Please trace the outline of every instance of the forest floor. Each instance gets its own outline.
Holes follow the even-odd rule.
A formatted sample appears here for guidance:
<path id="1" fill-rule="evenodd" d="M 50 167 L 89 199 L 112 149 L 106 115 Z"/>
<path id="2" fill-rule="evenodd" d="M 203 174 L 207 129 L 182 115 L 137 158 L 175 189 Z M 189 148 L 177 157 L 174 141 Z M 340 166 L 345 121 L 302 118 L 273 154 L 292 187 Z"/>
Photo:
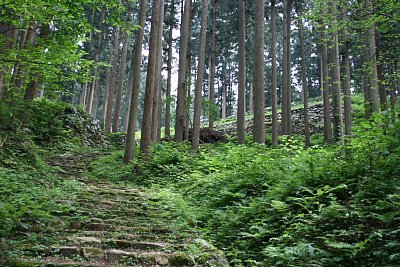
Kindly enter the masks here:
<path id="1" fill-rule="evenodd" d="M 13 236 L 6 240 L 2 240 L 0 249 L 7 251 L 7 256 L 1 260 L 7 260 L 6 266 L 227 266 L 224 256 L 205 240 L 201 238 L 201 234 L 194 228 L 173 223 L 175 214 L 165 211 L 165 204 L 156 196 L 145 190 L 105 181 L 97 181 L 87 175 L 89 164 L 105 154 L 96 150 L 77 154 L 69 152 L 49 156 L 46 161 L 57 172 L 59 179 L 70 180 L 75 185 L 65 199 L 56 199 L 56 203 L 60 204 L 66 209 L 62 210 L 54 210 L 46 223 L 28 219 L 22 222 Z"/>

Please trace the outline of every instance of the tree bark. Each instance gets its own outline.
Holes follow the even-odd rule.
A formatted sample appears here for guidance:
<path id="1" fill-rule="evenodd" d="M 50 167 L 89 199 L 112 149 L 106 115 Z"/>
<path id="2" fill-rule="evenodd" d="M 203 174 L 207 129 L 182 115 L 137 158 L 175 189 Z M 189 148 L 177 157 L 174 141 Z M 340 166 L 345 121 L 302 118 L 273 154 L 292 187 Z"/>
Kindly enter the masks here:
<path id="1" fill-rule="evenodd" d="M 349 47 L 349 43 L 348 32 L 347 27 L 344 27 L 342 33 L 344 43 L 343 50 L 343 61 L 344 79 L 343 83 L 344 105 L 344 127 L 345 137 L 350 138 L 352 134 L 352 118 L 351 95 L 351 88 L 350 90 L 351 84 L 350 64 Z M 342 4 L 341 9 L 341 18 L 346 22 L 348 21 L 346 8 Z"/>
<path id="2" fill-rule="evenodd" d="M 325 22 L 322 22 L 321 39 L 321 55 L 322 89 L 324 112 L 324 141 L 328 143 L 331 139 L 332 135 L 331 123 L 330 102 L 329 78 L 328 57 L 328 49 L 326 29 L 327 26 Z M 322 2 L 321 12 L 325 18 L 326 12 L 326 8 Z"/>
<path id="3" fill-rule="evenodd" d="M 89 89 L 88 99 L 87 103 L 86 110 L 90 115 L 92 115 L 92 111 L 93 105 L 94 96 L 97 80 L 95 76 L 90 84 L 90 91 Z"/>
<path id="4" fill-rule="evenodd" d="M 308 89 L 306 69 L 305 45 L 304 39 L 303 26 L 301 6 L 300 7 L 301 3 L 297 0 L 296 5 L 297 12 L 298 16 L 298 29 L 300 45 L 301 67 L 302 94 L 303 101 L 304 105 L 304 126 L 305 146 L 307 147 L 311 146 L 311 141 L 309 125 L 309 121 L 308 100 Z"/>
<path id="5" fill-rule="evenodd" d="M 387 99 L 385 83 L 383 56 L 382 53 L 382 46 L 380 33 L 377 31 L 375 31 L 375 35 L 377 59 L 377 72 L 379 91 L 378 89 L 379 93 L 380 106 L 382 111 L 387 110 Z"/>
<path id="6" fill-rule="evenodd" d="M 238 89 L 238 95 L 237 118 L 237 130 L 238 140 L 239 144 L 245 144 L 245 106 L 246 68 L 246 31 L 245 0 L 239 0 L 239 66 Z"/>
<path id="7" fill-rule="evenodd" d="M 163 62 L 163 42 L 162 35 L 163 31 L 164 11 L 164 0 L 161 0 L 160 7 L 160 20 L 158 32 L 157 49 L 157 54 L 155 76 L 154 92 L 153 107 L 152 132 L 152 142 L 161 142 L 161 136 L 160 132 L 161 130 L 162 96 L 162 78 L 161 74 Z"/>
<path id="8" fill-rule="evenodd" d="M 170 130 L 171 124 L 171 93 L 172 71 L 172 63 L 173 57 L 172 59 L 173 39 L 173 34 L 174 22 L 173 24 L 175 13 L 175 7 L 174 3 L 172 3 L 171 8 L 171 13 L 172 19 L 169 30 L 168 41 L 168 58 L 167 67 L 168 75 L 167 79 L 166 98 L 165 123 L 165 136 L 170 139 L 171 134 Z"/>
<path id="9" fill-rule="evenodd" d="M 81 87 L 82 88 L 81 91 L 80 101 L 80 105 L 85 107 L 86 105 L 87 89 L 87 82 L 84 82 Z"/>
<path id="10" fill-rule="evenodd" d="M 394 62 L 392 65 L 391 63 L 389 67 L 390 85 L 390 98 L 391 114 L 392 122 L 395 122 L 396 118 L 396 90 L 395 85 L 396 77 L 394 73 Z"/>
<path id="11" fill-rule="evenodd" d="M 224 58 L 222 73 L 223 78 L 222 85 L 222 90 L 221 95 L 222 93 L 221 104 L 221 119 L 226 119 L 226 115 L 227 99 L 227 92 L 226 94 L 227 88 L 227 77 L 226 79 L 227 73 L 227 65 L 226 58 Z"/>
<path id="12" fill-rule="evenodd" d="M 277 66 L 276 43 L 276 2 L 275 0 L 271 0 L 271 58 L 272 64 L 271 85 L 272 83 L 271 90 L 271 97 L 272 119 L 272 146 L 276 146 L 278 143 L 278 126 L 277 111 L 278 107 L 277 98 Z"/>
<path id="13" fill-rule="evenodd" d="M 258 143 L 263 144 L 265 143 L 265 105 L 264 82 L 264 42 L 265 44 L 264 35 L 264 18 L 265 14 L 264 5 L 264 0 L 256 0 L 255 32 L 254 51 L 254 90 L 253 95 L 254 111 L 253 134 L 253 140 Z"/>
<path id="14" fill-rule="evenodd" d="M 191 144 L 193 149 L 197 151 L 199 147 L 200 133 L 200 125 L 201 109 L 202 91 L 202 87 L 204 78 L 205 68 L 205 59 L 206 37 L 207 26 L 208 4 L 208 0 L 202 0 L 201 26 L 200 35 L 200 41 L 199 39 L 200 45 L 199 50 L 198 69 L 196 82 L 195 87 L 195 93 L 194 114 L 192 140 Z"/>
<path id="15" fill-rule="evenodd" d="M 153 107 L 154 89 L 156 74 L 156 67 L 158 45 L 157 47 L 158 40 L 158 36 L 160 19 L 160 6 L 161 0 L 154 0 L 153 5 L 150 36 L 149 43 L 149 54 L 147 70 L 146 87 L 145 91 L 144 104 L 141 132 L 140 151 L 144 157 L 149 157 L 149 149 L 151 141 L 151 136 L 153 113 L 152 115 Z"/>
<path id="16" fill-rule="evenodd" d="M 120 32 L 120 28 L 121 27 L 117 26 L 116 27 L 114 35 L 114 42 L 112 60 L 112 65 L 110 73 L 110 80 L 108 90 L 108 94 L 107 107 L 105 117 L 105 131 L 107 132 L 111 132 L 112 123 L 113 105 L 116 77 L 117 65 L 119 48 L 120 40 L 119 42 Z"/>
<path id="17" fill-rule="evenodd" d="M 138 31 L 134 51 L 134 55 L 131 62 L 131 67 L 133 72 L 132 87 L 131 102 L 129 112 L 129 121 L 127 127 L 127 133 L 125 146 L 124 151 L 124 156 L 123 163 L 129 163 L 134 157 L 135 134 L 136 128 L 136 123 L 138 111 L 138 105 L 140 89 L 141 71 L 141 64 L 142 50 L 144 35 L 144 30 L 146 18 L 147 8 L 147 0 L 141 0 L 140 6 L 139 19 L 139 24 L 140 28 Z"/>
<path id="18" fill-rule="evenodd" d="M 282 133 L 285 135 L 291 135 L 291 70 L 290 57 L 291 51 L 290 42 L 290 38 L 291 14 L 291 0 L 283 0 L 284 11 L 283 21 L 284 19 L 283 30 L 283 47 L 282 86 Z"/>
<path id="19" fill-rule="evenodd" d="M 341 95 L 340 66 L 339 48 L 338 31 L 334 35 L 332 53 L 333 63 L 333 67 L 332 72 L 333 70 L 332 81 L 332 95 L 333 117 L 333 133 L 334 141 L 343 141 L 343 125 L 342 112 Z M 332 0 L 332 11 L 334 15 L 333 24 L 336 28 L 337 24 L 337 7 L 336 0 Z"/>
<path id="20" fill-rule="evenodd" d="M 213 130 L 214 124 L 214 117 L 215 95 L 215 56 L 216 34 L 216 22 L 217 0 L 211 0 L 211 34 L 210 57 L 210 66 L 209 73 L 210 71 L 210 75 L 209 98 L 209 108 L 208 112 L 209 118 L 209 126 L 210 130 Z"/>
<path id="21" fill-rule="evenodd" d="M 119 68 L 119 77 L 117 87 L 117 95 L 115 105 L 114 117 L 113 119 L 112 132 L 116 133 L 119 129 L 120 123 L 121 108 L 122 102 L 123 87 L 125 75 L 125 67 L 127 59 L 128 50 L 129 44 L 129 36 L 127 32 L 123 32 L 123 41 L 122 39 L 123 46 L 122 51 L 121 60 Z"/>
<path id="22" fill-rule="evenodd" d="M 176 108 L 175 129 L 175 141 L 179 142 L 183 141 L 184 130 L 185 116 L 185 88 L 187 65 L 187 54 L 189 30 L 191 7 L 191 0 L 184 0 L 185 3 L 183 15 L 181 23 L 180 45 L 179 58 L 178 86 L 177 89 L 177 104 Z"/>
<path id="23" fill-rule="evenodd" d="M 378 91 L 379 89 L 378 80 L 377 62 L 376 53 L 375 30 L 374 25 L 369 28 L 368 33 L 368 57 L 370 62 L 371 70 L 371 74 L 369 90 L 369 94 L 371 102 L 371 112 L 379 112 L 379 96 Z M 367 9 L 367 14 L 373 14 L 373 9 L 372 2 L 369 0 L 365 0 L 365 5 Z M 372 15 L 368 15 L 368 19 L 372 19 Z"/>

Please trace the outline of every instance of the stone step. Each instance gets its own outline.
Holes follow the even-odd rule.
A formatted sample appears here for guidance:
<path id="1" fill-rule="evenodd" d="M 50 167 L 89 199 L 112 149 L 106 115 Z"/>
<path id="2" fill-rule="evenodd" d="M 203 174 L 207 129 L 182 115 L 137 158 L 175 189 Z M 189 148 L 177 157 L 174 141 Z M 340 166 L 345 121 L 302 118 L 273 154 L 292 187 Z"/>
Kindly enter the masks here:
<path id="1" fill-rule="evenodd" d="M 143 250 L 159 250 L 163 249 L 167 247 L 173 247 L 171 246 L 173 245 L 162 242 L 149 242 L 137 241 L 122 239 L 111 239 L 113 240 L 108 240 L 104 242 L 104 246 L 105 245 L 109 247 L 113 247 L 117 249 L 124 249 Z"/>
<path id="2" fill-rule="evenodd" d="M 106 264 L 104 260 L 102 262 L 94 261 L 79 261 L 67 260 L 62 258 L 54 257 L 47 257 L 45 258 L 40 260 L 34 259 L 13 259 L 6 264 L 6 266 L 18 266 L 41 267 L 59 267 L 63 266 L 74 267 L 102 267 L 107 266 L 104 264 Z"/>
<path id="3" fill-rule="evenodd" d="M 129 232 L 124 233 L 120 231 L 112 232 L 114 231 L 81 231 L 76 233 L 80 235 L 81 236 L 93 237 L 104 240 L 105 239 L 116 239 L 123 240 L 121 239 L 130 240 L 155 242 L 159 241 L 172 239 L 176 239 L 176 235 L 155 234 L 149 233 L 143 234 L 137 234 L 127 233 Z"/>
<path id="4" fill-rule="evenodd" d="M 24 258 L 14 259 L 10 261 L 10 266 L 54 266 L 111 266 L 107 264 L 123 264 L 122 266 L 195 266 L 188 255 L 184 253 L 175 252 L 171 253 L 161 251 L 143 250 L 132 251 L 134 250 L 120 248 L 106 249 L 87 247 L 80 248 L 76 247 L 60 247 L 55 250 L 55 254 L 50 256 L 46 256 L 39 260 Z"/>

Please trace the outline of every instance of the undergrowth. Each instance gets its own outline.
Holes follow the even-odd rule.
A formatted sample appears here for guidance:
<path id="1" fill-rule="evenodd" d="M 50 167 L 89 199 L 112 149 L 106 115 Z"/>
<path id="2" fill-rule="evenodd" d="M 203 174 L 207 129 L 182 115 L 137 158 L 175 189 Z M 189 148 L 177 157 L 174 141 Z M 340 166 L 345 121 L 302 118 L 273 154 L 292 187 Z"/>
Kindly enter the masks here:
<path id="1" fill-rule="evenodd" d="M 273 148 L 256 144 L 238 145 L 234 143 L 202 146 L 198 153 L 192 153 L 189 144 L 164 143 L 152 146 L 151 160 L 136 160 L 129 165 L 122 165 L 122 152 L 117 152 L 112 156 L 93 163 L 92 167 L 97 178 L 100 174 L 105 178 L 113 173 L 116 179 L 122 179 L 137 185 L 150 187 L 156 191 L 163 187 L 162 192 L 174 192 L 164 199 L 169 203 L 178 202 L 182 218 L 186 218 L 187 222 L 205 230 L 215 245 L 224 250 L 232 266 L 400 266 L 400 189 L 399 184 L 400 172 L 397 165 L 400 160 L 400 125 L 383 116 L 374 117 L 371 121 L 360 120 L 355 128 L 353 139 L 344 146 L 318 144 L 310 148 L 304 148 L 301 137 L 281 138 L 279 147 Z"/>

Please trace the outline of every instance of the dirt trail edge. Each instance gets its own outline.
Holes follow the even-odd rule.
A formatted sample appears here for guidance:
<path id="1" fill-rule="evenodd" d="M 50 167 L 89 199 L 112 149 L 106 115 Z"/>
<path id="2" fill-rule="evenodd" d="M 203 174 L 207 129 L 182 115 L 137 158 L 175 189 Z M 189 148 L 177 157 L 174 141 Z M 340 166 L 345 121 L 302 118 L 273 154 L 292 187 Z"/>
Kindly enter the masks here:
<path id="1" fill-rule="evenodd" d="M 32 226 L 28 226 L 29 232 L 26 236 L 26 242 L 22 242 L 20 236 L 18 243 L 19 255 L 9 259 L 5 266 L 177 266 L 229 266 L 223 254 L 202 238 L 195 229 L 181 228 L 175 226 L 171 218 L 164 215 L 163 208 L 158 199 L 150 193 L 142 189 L 132 188 L 107 182 L 100 182 L 89 179 L 85 174 L 88 165 L 94 160 L 105 154 L 98 152 L 88 152 L 80 154 L 67 153 L 48 158 L 48 163 L 56 169 L 61 179 L 68 179 L 79 185 L 78 193 L 66 199 L 58 199 L 56 202 L 67 208 L 55 213 L 51 225 L 35 225 L 41 222 L 31 222 Z M 35 236 L 35 227 L 38 229 Z"/>

